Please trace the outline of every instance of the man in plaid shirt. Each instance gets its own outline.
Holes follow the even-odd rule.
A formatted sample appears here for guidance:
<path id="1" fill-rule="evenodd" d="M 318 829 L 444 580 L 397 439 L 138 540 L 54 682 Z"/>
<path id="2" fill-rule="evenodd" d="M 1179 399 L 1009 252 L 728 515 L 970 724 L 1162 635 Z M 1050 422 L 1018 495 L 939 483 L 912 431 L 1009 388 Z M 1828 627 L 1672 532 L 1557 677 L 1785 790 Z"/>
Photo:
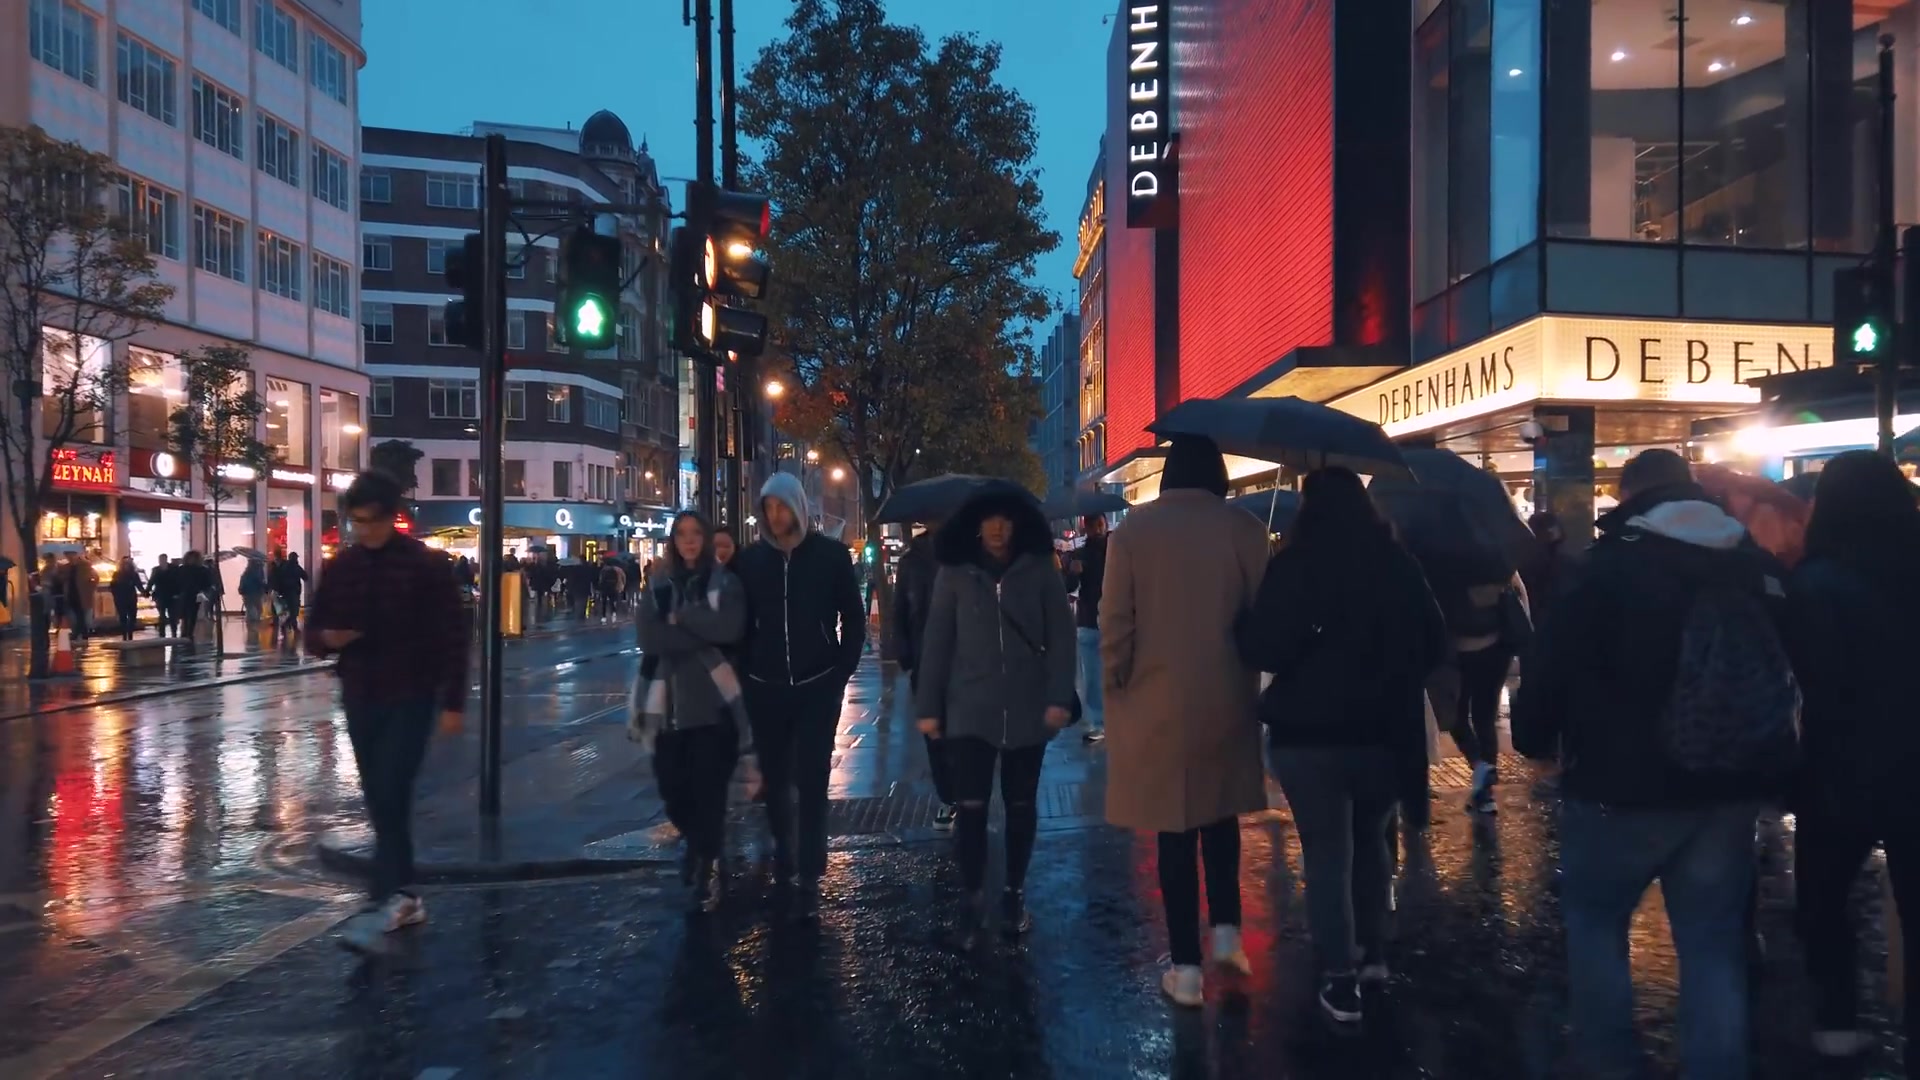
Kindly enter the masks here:
<path id="1" fill-rule="evenodd" d="M 403 493 L 395 479 L 377 471 L 357 476 L 342 500 L 355 540 L 331 560 L 312 599 L 307 647 L 317 656 L 336 658 L 348 728 L 375 842 L 369 907 L 349 923 L 342 943 L 367 953 L 382 950 L 386 934 L 425 921 L 425 906 L 413 891 L 412 792 L 439 714 L 443 730 L 458 732 L 468 692 L 469 626 L 448 557 L 394 528 Z"/>

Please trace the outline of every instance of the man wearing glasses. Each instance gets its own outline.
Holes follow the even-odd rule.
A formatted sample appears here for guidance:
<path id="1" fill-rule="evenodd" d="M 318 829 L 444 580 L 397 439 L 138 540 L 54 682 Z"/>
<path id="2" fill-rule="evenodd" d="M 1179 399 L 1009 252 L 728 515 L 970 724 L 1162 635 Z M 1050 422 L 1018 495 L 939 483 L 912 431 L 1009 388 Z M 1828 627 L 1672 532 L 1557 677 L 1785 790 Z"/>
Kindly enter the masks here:
<path id="1" fill-rule="evenodd" d="M 318 657 L 336 657 L 344 710 L 375 843 L 368 908 L 349 922 L 342 943 L 363 952 L 382 951 L 387 934 L 425 921 L 425 905 L 409 887 L 413 884 L 412 794 L 434 727 L 436 710 L 444 730 L 458 731 L 468 691 L 468 628 L 455 577 L 445 555 L 394 529 L 403 494 L 398 482 L 381 472 L 364 472 L 356 478 L 341 500 L 355 536 L 330 562 L 311 601 L 308 647 Z"/>

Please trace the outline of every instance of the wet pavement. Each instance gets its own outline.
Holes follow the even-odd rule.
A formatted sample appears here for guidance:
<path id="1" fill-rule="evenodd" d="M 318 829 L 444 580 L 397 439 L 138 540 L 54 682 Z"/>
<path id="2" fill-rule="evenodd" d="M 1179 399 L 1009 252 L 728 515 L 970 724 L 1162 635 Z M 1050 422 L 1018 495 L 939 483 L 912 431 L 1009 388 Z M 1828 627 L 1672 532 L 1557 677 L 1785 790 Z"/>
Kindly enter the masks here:
<path id="1" fill-rule="evenodd" d="M 944 838 L 935 833 L 919 741 L 870 669 L 856 682 L 843 715 L 834 783 L 834 848 L 819 927 L 789 924 L 760 886 L 758 818 L 746 807 L 736 817 L 735 893 L 719 916 L 688 920 L 671 870 L 646 868 L 592 877 L 432 887 L 430 924 L 397 937 L 394 957 L 361 964 L 332 941 L 356 894 L 313 858 L 316 838 L 353 828 L 359 799 L 329 680 L 303 679 L 199 691 L 0 726 L 0 1015 L 0 1077 L 658 1077 L 665 1078 L 1550 1077 L 1567 1075 L 1550 781 L 1519 761 L 1503 763 L 1502 814 L 1478 820 L 1458 809 L 1469 777 L 1458 758 L 1436 765 L 1436 825 L 1406 852 L 1393 983 L 1371 1008 L 1363 1037 L 1336 1037 L 1313 1010 L 1297 836 L 1283 808 L 1245 820 L 1243 883 L 1252 978 L 1214 980 L 1204 1012 L 1171 1010 L 1157 988 L 1167 938 L 1160 922 L 1152 841 L 1099 825 L 1103 751 L 1068 735 L 1048 753 L 1042 829 L 1028 892 L 1039 925 L 1033 936 L 970 956 L 956 947 L 951 918 L 957 883 Z M 673 847 L 651 798 L 650 770 L 619 731 L 631 656 L 563 663 L 560 643 L 531 643 L 507 686 L 507 814 L 589 843 L 656 858 Z M 1884 1045 L 1858 1066 L 1824 1070 L 1806 1056 L 1806 1002 L 1791 930 L 1787 828 L 1769 823 L 1760 926 L 1769 944 L 1754 992 L 1759 1077 L 1899 1076 L 1884 1007 L 1872 1019 Z M 1672 1076 L 1676 968 L 1656 893 L 1634 921 L 1632 953 L 1648 1050 Z M 472 819 L 475 736 L 436 745 L 422 795 L 422 832 L 454 836 Z M 1884 1000 L 1884 941 L 1870 930 L 1862 968 L 1873 1002 Z"/>

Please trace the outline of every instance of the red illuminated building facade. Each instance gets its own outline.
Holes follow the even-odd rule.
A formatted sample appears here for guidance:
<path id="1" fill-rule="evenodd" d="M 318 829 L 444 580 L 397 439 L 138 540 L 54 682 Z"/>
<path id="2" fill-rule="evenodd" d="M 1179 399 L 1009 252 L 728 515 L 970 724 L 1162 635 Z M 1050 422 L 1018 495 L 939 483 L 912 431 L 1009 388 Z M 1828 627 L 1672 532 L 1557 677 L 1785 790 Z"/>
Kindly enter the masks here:
<path id="1" fill-rule="evenodd" d="M 1111 205 L 1100 254 L 1104 308 L 1099 318 L 1083 312 L 1083 326 L 1103 326 L 1104 372 L 1103 479 L 1144 498 L 1156 491 L 1158 465 L 1147 425 L 1180 400 L 1237 393 L 1292 394 L 1322 399 L 1363 386 L 1407 363 L 1409 343 L 1409 83 L 1407 11 L 1399 5 L 1328 0 L 1129 0 L 1120 4 L 1109 50 L 1104 187 Z"/>

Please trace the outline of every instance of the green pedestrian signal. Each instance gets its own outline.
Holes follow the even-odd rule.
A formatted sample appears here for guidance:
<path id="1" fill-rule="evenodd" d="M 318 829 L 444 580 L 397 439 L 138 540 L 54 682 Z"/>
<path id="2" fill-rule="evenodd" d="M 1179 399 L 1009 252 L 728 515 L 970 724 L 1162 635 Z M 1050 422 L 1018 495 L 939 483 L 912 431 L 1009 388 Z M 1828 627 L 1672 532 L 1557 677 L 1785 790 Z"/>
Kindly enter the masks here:
<path id="1" fill-rule="evenodd" d="M 596 339 L 602 336 L 609 319 L 598 297 L 586 296 L 579 301 L 573 315 L 573 331 L 575 335 L 584 340 Z"/>
<path id="2" fill-rule="evenodd" d="M 1894 310 L 1892 280 L 1880 267 L 1869 265 L 1834 271 L 1833 325 L 1835 360 L 1850 364 L 1866 364 L 1885 359 L 1893 345 Z"/>
<path id="3" fill-rule="evenodd" d="M 1870 355 L 1878 352 L 1879 334 L 1872 323 L 1861 323 L 1854 331 L 1852 337 L 1852 349 L 1856 354 Z"/>
<path id="4" fill-rule="evenodd" d="M 875 558 L 875 548 L 873 544 L 869 543 L 864 547 L 864 553 L 866 561 L 873 562 Z"/>
<path id="5" fill-rule="evenodd" d="M 558 263 L 555 325 L 563 345 L 585 351 L 613 350 L 618 344 L 618 321 L 616 313 L 622 288 L 622 245 L 619 237 L 599 235 L 585 225 L 562 237 Z"/>

